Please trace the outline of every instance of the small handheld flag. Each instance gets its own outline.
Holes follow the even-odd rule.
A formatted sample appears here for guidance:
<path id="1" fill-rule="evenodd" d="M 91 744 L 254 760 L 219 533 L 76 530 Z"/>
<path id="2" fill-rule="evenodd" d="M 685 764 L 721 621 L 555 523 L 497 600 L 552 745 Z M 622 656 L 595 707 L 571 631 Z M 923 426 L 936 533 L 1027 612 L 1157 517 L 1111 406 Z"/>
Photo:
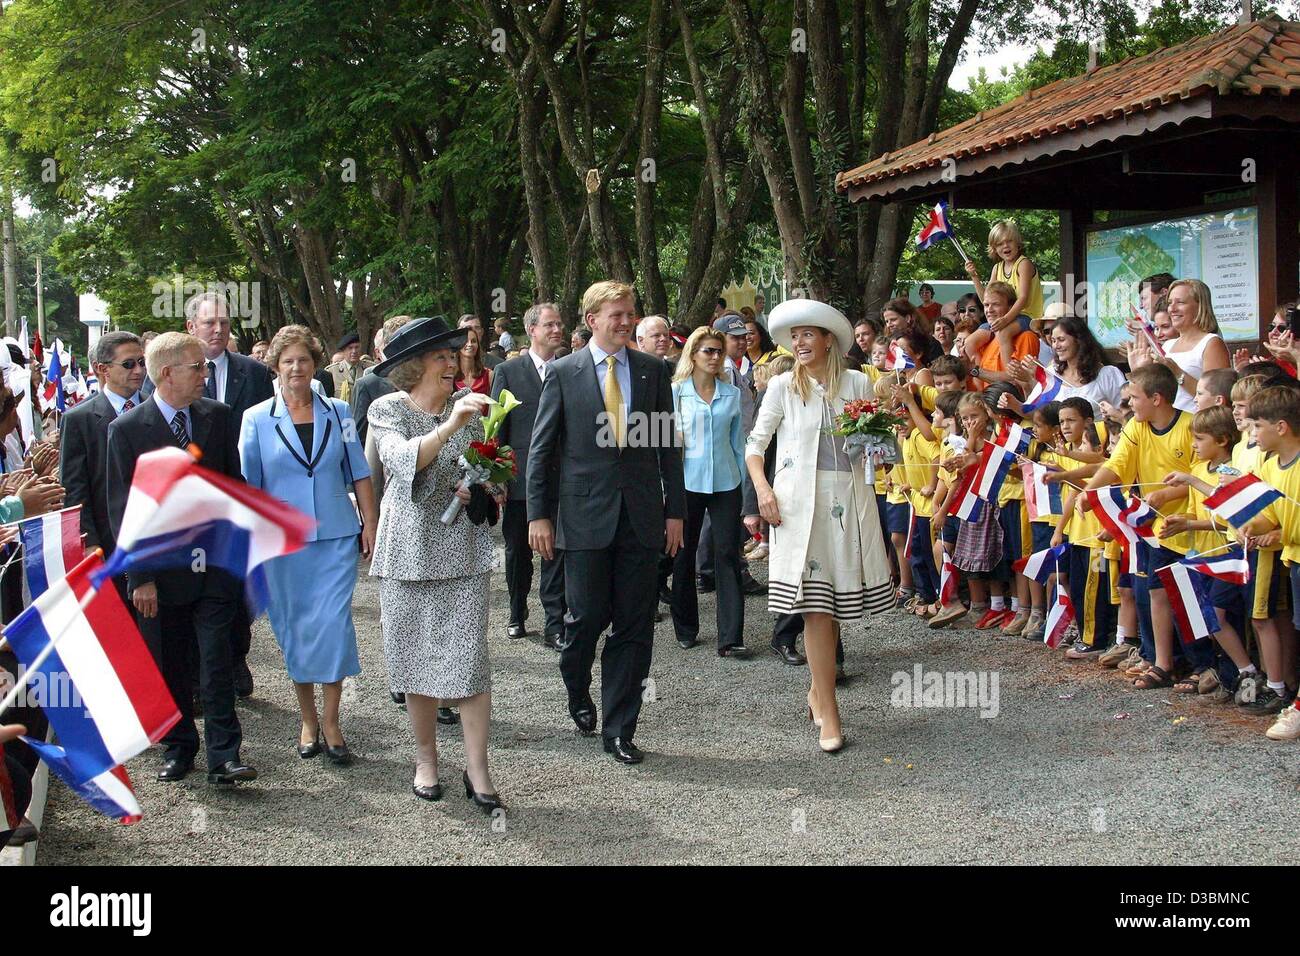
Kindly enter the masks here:
<path id="1" fill-rule="evenodd" d="M 51 583 L 64 579 L 70 570 L 80 564 L 85 555 L 81 539 L 80 510 L 79 506 L 21 521 L 18 526 L 23 548 L 24 573 L 31 600 L 45 593 Z"/>
<path id="2" fill-rule="evenodd" d="M 1205 498 L 1205 507 L 1236 528 L 1242 527 L 1271 503 L 1283 497 L 1282 493 L 1252 474 L 1246 474 L 1221 486 L 1213 493 Z"/>
<path id="3" fill-rule="evenodd" d="M 1190 555 L 1181 562 L 1193 570 L 1228 583 L 1243 586 L 1249 583 L 1250 577 L 1249 563 L 1241 546 L 1235 545 L 1224 553 L 1210 558 L 1200 556 Z"/>
<path id="4" fill-rule="evenodd" d="M 915 362 L 898 340 L 889 343 L 887 367 L 890 370 L 899 371 L 912 369 L 916 367 Z"/>
<path id="5" fill-rule="evenodd" d="M 927 250 L 931 245 L 944 239 L 949 239 L 953 244 L 964 261 L 971 261 L 958 242 L 948 216 L 948 203 L 942 200 L 930 210 L 929 219 L 918 235 L 916 241 L 918 248 Z"/>
<path id="6" fill-rule="evenodd" d="M 70 789 L 98 811 L 124 824 L 134 824 L 142 818 L 142 812 L 126 769 L 119 765 L 84 782 L 77 779 L 77 773 L 63 747 L 24 736 L 22 739 Z"/>
<path id="7" fill-rule="evenodd" d="M 1027 396 L 1022 406 L 1023 412 L 1027 415 L 1036 411 L 1045 405 L 1055 400 L 1061 389 L 1062 385 L 1061 380 L 1053 373 L 1039 364 L 1035 370 L 1035 377 L 1036 383 Z"/>
<path id="8" fill-rule="evenodd" d="M 1060 482 L 1046 482 L 1048 468 L 1043 464 L 1031 462 L 1023 462 L 1021 466 L 1026 496 L 1026 503 L 1031 520 L 1049 516 L 1060 517 L 1063 513 L 1062 486 Z"/>
<path id="9" fill-rule="evenodd" d="M 1040 584 L 1046 584 L 1052 574 L 1057 572 L 1060 561 L 1065 557 L 1068 545 L 1063 543 L 1060 545 L 1036 552 L 1027 557 L 1013 561 L 1012 566 L 1015 571 Z"/>
<path id="10" fill-rule="evenodd" d="M 942 566 L 940 574 L 939 601 L 941 605 L 947 606 L 957 599 L 958 593 L 958 580 L 956 570 L 950 555 L 945 548 L 942 557 Z"/>
<path id="11" fill-rule="evenodd" d="M 1139 558 L 1142 545 L 1149 545 L 1155 534 L 1149 523 L 1157 517 L 1156 511 L 1139 498 L 1127 498 L 1121 486 L 1112 485 L 1086 492 L 1087 497 L 1094 513 L 1102 525 L 1120 543 L 1125 555 L 1127 572 L 1131 574 L 1139 573 Z"/>
<path id="12" fill-rule="evenodd" d="M 1188 645 L 1221 629 L 1216 612 L 1208 597 L 1208 587 L 1203 576 L 1192 574 L 1189 568 L 1180 562 L 1157 570 L 1157 575 L 1163 583 L 1173 617 L 1183 643 Z"/>
<path id="13" fill-rule="evenodd" d="M 1057 648 L 1075 617 L 1075 610 L 1066 591 L 1058 581 L 1055 599 L 1046 619 L 1044 630 L 1044 643 L 1053 649 Z"/>
<path id="14" fill-rule="evenodd" d="M 1138 311 L 1136 307 L 1131 307 L 1133 312 L 1134 317 L 1141 325 L 1145 335 L 1155 352 L 1163 358 L 1166 354 L 1156 335 L 1156 330 L 1150 319 L 1144 316 Z"/>

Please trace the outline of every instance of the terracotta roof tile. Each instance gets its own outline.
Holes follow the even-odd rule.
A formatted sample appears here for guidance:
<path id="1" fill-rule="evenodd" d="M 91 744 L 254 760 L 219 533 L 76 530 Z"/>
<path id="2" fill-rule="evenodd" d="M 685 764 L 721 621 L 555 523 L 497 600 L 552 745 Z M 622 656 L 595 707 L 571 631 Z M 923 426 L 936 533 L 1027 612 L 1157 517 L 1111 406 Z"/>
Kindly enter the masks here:
<path id="1" fill-rule="evenodd" d="M 1216 33 L 1049 84 L 1002 105 L 837 176 L 837 187 L 841 190 L 940 165 L 946 157 L 975 157 L 1085 126 L 1091 127 L 1208 94 L 1287 95 L 1300 88 L 1300 24 L 1273 18 L 1228 27 Z"/>

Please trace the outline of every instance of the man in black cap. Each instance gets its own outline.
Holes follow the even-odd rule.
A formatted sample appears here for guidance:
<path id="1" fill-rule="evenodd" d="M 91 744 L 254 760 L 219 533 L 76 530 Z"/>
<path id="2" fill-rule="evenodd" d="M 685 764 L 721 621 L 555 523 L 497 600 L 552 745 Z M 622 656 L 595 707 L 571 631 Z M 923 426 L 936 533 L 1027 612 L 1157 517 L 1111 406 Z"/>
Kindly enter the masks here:
<path id="1" fill-rule="evenodd" d="M 334 396 L 350 404 L 353 387 L 358 377 L 369 367 L 374 364 L 374 360 L 368 356 L 361 354 L 360 338 L 356 332 L 351 332 L 344 335 L 338 343 L 336 351 L 342 353 L 342 360 L 327 366 L 326 370 L 333 376 Z"/>

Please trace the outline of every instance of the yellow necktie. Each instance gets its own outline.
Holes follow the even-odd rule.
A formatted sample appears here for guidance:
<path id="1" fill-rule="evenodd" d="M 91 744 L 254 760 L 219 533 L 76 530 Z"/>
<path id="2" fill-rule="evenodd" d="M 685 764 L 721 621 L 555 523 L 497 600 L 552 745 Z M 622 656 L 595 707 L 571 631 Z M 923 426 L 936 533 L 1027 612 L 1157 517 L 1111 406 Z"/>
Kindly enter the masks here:
<path id="1" fill-rule="evenodd" d="M 604 404 L 608 419 L 614 428 L 619 448 L 624 448 L 626 439 L 626 424 L 622 393 L 616 374 L 616 356 L 610 355 L 605 360 L 608 369 L 604 387 Z"/>

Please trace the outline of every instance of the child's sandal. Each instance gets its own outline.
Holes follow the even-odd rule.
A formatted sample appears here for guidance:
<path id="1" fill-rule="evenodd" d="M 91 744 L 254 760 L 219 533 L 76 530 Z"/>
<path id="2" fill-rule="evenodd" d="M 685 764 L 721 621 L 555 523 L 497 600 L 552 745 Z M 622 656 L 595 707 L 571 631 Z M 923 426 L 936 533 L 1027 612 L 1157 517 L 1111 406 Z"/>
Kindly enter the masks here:
<path id="1" fill-rule="evenodd" d="M 1183 694 L 1196 694 L 1199 690 L 1199 686 L 1200 678 L 1198 674 L 1191 674 L 1176 681 L 1173 685 L 1173 689 L 1176 693 Z"/>
<path id="2" fill-rule="evenodd" d="M 1170 674 L 1159 666 L 1153 664 L 1148 667 L 1146 671 L 1133 680 L 1133 686 L 1141 690 L 1165 688 L 1172 686 L 1173 682 Z"/>

